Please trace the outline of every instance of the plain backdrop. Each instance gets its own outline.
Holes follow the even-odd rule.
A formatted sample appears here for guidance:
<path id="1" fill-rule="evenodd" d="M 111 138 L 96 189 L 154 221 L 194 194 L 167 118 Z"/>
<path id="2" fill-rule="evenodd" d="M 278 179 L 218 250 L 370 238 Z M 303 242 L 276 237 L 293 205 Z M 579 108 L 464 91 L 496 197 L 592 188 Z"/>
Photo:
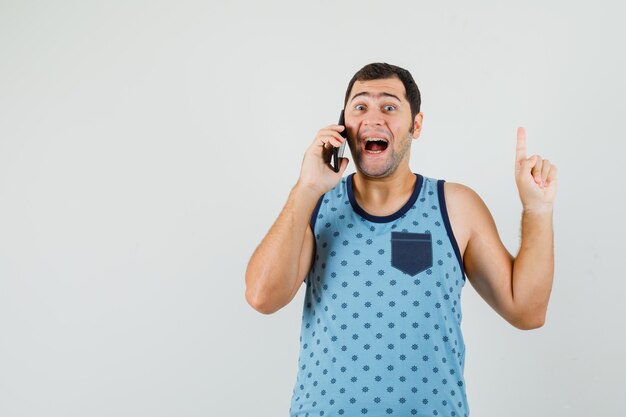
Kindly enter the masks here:
<path id="1" fill-rule="evenodd" d="M 336 122 L 348 81 L 365 63 L 387 62 L 409 69 L 421 90 L 424 118 L 421 138 L 412 145 L 410 166 L 414 172 L 470 186 L 483 198 L 495 220 L 503 243 L 514 256 L 519 251 L 521 206 L 513 175 L 517 126 L 526 127 L 528 155 L 538 154 L 558 166 L 558 190 L 554 209 L 555 275 L 546 324 L 538 330 L 521 331 L 508 324 L 467 284 L 462 294 L 463 328 L 467 348 L 465 373 L 471 416 L 622 416 L 626 376 L 624 318 L 624 195 L 626 32 L 620 2 L 383 1 L 123 1 L 0 1 L 0 415 L 9 417 L 62 416 L 287 416 L 296 373 L 304 288 L 288 306 L 269 316 L 256 312 L 245 301 L 245 270 L 250 256 L 276 219 L 299 175 L 303 154 L 320 128 Z M 345 175 L 355 171 L 352 160 Z"/>

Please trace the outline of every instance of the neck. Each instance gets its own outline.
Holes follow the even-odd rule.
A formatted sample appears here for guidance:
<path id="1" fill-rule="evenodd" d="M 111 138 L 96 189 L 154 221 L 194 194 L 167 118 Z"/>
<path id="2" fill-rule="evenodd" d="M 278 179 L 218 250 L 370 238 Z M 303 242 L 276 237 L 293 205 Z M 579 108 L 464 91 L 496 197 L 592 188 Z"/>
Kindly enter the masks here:
<path id="1" fill-rule="evenodd" d="M 402 204 L 407 201 L 414 189 L 416 180 L 416 176 L 410 169 L 408 165 L 399 167 L 392 175 L 381 178 L 368 177 L 357 170 L 353 178 L 353 189 L 354 195 L 357 201 L 363 208 L 367 207 L 374 211 L 384 210 L 385 207 L 394 207 Z"/>

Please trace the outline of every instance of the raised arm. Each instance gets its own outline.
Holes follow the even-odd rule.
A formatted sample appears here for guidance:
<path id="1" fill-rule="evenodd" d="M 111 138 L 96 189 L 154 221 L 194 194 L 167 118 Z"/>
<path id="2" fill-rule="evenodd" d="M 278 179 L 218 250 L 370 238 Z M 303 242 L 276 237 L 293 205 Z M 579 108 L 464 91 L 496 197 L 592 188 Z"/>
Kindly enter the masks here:
<path id="1" fill-rule="evenodd" d="M 522 321 L 533 323 L 538 327 L 544 324 L 553 281 L 554 269 L 553 224 L 552 219 L 554 202 L 557 190 L 557 166 L 538 155 L 526 158 L 526 136 L 525 129 L 521 127 L 517 131 L 517 141 L 515 163 L 515 178 L 523 208 L 521 247 L 513 267 L 514 297 Z"/>
<path id="2" fill-rule="evenodd" d="M 553 280 L 554 268 L 553 227 L 552 221 L 553 203 L 556 193 L 556 166 L 536 155 L 526 159 L 525 130 L 519 127 L 516 157 L 515 177 L 523 207 L 521 247 L 516 259 L 509 253 L 500 240 L 493 217 L 480 197 L 468 187 L 461 186 L 456 194 L 461 200 L 457 203 L 466 207 L 472 220 L 471 233 L 464 256 L 465 271 L 471 283 L 484 300 L 507 321 L 519 329 L 528 330 L 541 327 L 544 323 Z"/>
<path id="3" fill-rule="evenodd" d="M 311 266 L 314 248 L 314 240 L 309 221 L 319 198 L 339 182 L 348 164 L 347 158 L 342 158 L 340 172 L 334 172 L 329 165 L 332 146 L 339 146 L 344 140 L 339 133 L 344 128 L 337 125 L 332 125 L 319 131 L 315 139 L 306 152 L 303 160 L 300 178 L 291 191 L 287 202 L 272 227 L 253 253 L 246 270 L 246 301 L 260 313 L 270 314 L 282 308 L 292 300 Z"/>

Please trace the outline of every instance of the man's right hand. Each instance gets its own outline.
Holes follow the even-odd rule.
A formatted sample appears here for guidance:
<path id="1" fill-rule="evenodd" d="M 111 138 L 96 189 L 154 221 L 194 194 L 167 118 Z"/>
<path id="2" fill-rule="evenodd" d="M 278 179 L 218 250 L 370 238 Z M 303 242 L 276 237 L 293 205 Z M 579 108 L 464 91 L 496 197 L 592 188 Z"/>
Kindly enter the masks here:
<path id="1" fill-rule="evenodd" d="M 246 270 L 246 299 L 256 310 L 266 314 L 271 314 L 289 303 L 294 297 L 311 268 L 315 251 L 315 239 L 310 224 L 310 218 L 320 197 L 338 184 L 348 164 L 348 158 L 341 158 L 340 169 L 338 173 L 329 165 L 333 146 L 339 147 L 344 141 L 339 132 L 346 128 L 339 125 L 331 125 L 319 131 L 314 140 L 304 155 L 300 177 L 297 183 L 292 189 L 287 202 L 270 230 L 254 252 Z"/>
<path id="2" fill-rule="evenodd" d="M 332 147 L 338 147 L 346 140 L 338 133 L 345 129 L 345 126 L 334 124 L 321 129 L 318 133 L 310 146 L 305 153 L 302 164 L 300 176 L 298 182 L 302 185 L 308 187 L 317 192 L 320 196 L 335 187 L 341 179 L 344 172 L 349 162 L 348 158 L 340 157 L 340 167 L 339 172 L 335 172 L 330 163 L 332 156 Z"/>

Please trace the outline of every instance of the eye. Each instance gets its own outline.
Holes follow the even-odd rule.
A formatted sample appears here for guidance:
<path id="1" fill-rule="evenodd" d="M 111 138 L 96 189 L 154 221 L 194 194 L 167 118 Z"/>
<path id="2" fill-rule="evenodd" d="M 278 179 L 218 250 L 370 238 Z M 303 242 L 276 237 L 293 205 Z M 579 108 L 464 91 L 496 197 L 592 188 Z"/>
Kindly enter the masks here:
<path id="1" fill-rule="evenodd" d="M 385 105 L 384 107 L 386 111 L 391 111 L 396 109 L 397 108 L 393 105 Z"/>
<path id="2" fill-rule="evenodd" d="M 364 106 L 365 105 L 359 104 L 354 107 L 356 111 L 357 110 L 362 110 Z"/>

